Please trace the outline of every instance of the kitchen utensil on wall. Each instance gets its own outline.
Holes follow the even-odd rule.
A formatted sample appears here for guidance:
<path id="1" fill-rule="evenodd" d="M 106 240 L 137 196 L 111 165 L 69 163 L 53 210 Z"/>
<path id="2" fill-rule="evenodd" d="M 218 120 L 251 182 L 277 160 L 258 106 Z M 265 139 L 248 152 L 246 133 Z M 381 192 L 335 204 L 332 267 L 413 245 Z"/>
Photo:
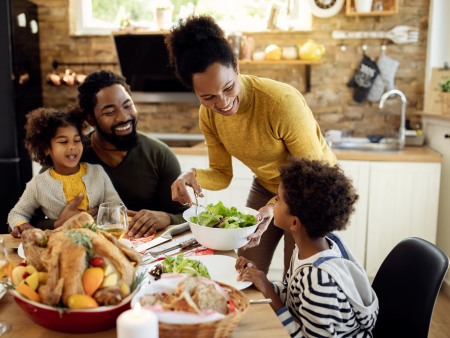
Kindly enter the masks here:
<path id="1" fill-rule="evenodd" d="M 346 86 L 355 88 L 353 98 L 356 102 L 360 102 L 360 103 L 365 101 L 370 90 L 373 84 L 375 79 L 379 74 L 380 72 L 377 65 L 374 60 L 373 60 L 365 54 L 364 55 L 360 64 L 353 77 Z"/>
<path id="2" fill-rule="evenodd" d="M 399 65 L 399 61 L 396 60 L 387 56 L 385 51 L 387 46 L 383 45 L 381 49 L 381 54 L 377 61 L 377 65 L 380 71 L 380 75 L 375 78 L 374 83 L 372 87 L 369 92 L 367 99 L 372 102 L 379 102 L 383 93 L 390 90 L 394 88 L 394 81 L 395 75 Z"/>
<path id="3" fill-rule="evenodd" d="M 414 43 L 418 42 L 419 34 L 419 29 L 411 26 L 400 25 L 393 28 L 388 31 L 348 31 L 336 30 L 332 32 L 333 39 L 388 39 L 396 44 Z"/>

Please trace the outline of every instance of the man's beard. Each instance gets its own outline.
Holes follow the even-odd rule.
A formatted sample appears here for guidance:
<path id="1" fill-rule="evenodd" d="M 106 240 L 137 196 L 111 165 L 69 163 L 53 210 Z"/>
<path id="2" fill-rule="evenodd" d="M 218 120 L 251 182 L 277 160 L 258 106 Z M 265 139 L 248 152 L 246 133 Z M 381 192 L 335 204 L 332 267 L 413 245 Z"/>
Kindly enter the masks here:
<path id="1" fill-rule="evenodd" d="M 138 141 L 136 127 L 136 119 L 131 119 L 127 121 L 114 125 L 111 129 L 111 134 L 104 132 L 98 124 L 96 120 L 95 122 L 96 126 L 96 130 L 104 139 L 110 143 L 119 150 L 124 151 L 129 151 L 137 145 Z M 132 127 L 132 133 L 122 136 L 116 135 L 115 128 L 122 125 L 125 125 L 131 121 Z"/>

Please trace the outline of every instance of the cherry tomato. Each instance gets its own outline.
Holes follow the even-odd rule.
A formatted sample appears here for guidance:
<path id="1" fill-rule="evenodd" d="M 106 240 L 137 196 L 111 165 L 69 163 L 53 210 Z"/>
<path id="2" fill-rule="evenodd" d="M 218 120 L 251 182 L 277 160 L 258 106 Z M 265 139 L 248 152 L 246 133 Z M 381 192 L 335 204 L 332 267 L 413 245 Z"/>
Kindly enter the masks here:
<path id="1" fill-rule="evenodd" d="M 236 309 L 234 302 L 232 300 L 228 300 L 227 303 L 229 311 L 229 313 L 233 313 L 237 310 Z"/>
<path id="2" fill-rule="evenodd" d="M 104 261 L 102 257 L 93 257 L 89 262 L 90 265 L 94 267 L 102 267 L 104 263 Z"/>

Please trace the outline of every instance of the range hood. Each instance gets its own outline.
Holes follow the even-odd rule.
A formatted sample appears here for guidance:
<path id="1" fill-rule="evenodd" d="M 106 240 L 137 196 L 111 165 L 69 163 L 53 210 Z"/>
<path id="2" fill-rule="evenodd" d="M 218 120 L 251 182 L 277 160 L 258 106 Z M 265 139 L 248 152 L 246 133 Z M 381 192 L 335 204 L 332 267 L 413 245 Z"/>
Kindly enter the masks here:
<path id="1" fill-rule="evenodd" d="M 164 41 L 164 34 L 158 33 L 151 33 L 147 34 L 114 34 L 114 40 L 122 74 L 126 79 L 132 90 L 134 102 L 191 102 L 198 103 L 198 99 L 192 91 L 184 86 L 176 77 L 173 70 L 169 64 L 168 53 Z"/>

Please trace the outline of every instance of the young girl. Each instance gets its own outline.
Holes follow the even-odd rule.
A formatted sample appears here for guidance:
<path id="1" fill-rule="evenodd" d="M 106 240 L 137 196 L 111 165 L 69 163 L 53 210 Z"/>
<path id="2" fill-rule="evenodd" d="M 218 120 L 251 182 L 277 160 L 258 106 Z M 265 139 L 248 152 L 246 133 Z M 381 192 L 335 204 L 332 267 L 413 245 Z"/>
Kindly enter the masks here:
<path id="1" fill-rule="evenodd" d="M 100 203 L 121 200 L 104 169 L 99 165 L 93 165 L 79 162 L 83 151 L 83 117 L 77 110 L 62 111 L 46 108 L 39 108 L 27 114 L 25 145 L 33 160 L 44 166 L 51 166 L 46 171 L 34 177 L 27 183 L 26 188 L 20 199 L 8 215 L 8 223 L 14 237 L 19 237 L 22 232 L 32 226 L 29 222 L 36 209 L 40 208 L 49 219 L 57 219 L 67 203 L 76 198 L 82 197 L 77 209 L 94 214 Z M 62 225 L 55 221 L 55 227 Z"/>
<path id="2" fill-rule="evenodd" d="M 352 185 L 338 166 L 331 166 L 319 161 L 291 158 L 288 165 L 281 167 L 281 182 L 278 188 L 277 201 L 274 207 L 274 222 L 277 227 L 289 231 L 293 236 L 296 246 L 291 259 L 291 264 L 283 282 L 271 283 L 263 272 L 257 269 L 254 263 L 242 257 L 238 258 L 236 265 L 240 280 L 252 281 L 265 297 L 273 299 L 271 305 L 279 318 L 292 337 L 372 337 L 371 331 L 374 327 L 378 313 L 378 300 L 369 282 L 364 270 L 337 236 L 330 232 L 345 229 L 358 197 L 355 193 Z"/>

